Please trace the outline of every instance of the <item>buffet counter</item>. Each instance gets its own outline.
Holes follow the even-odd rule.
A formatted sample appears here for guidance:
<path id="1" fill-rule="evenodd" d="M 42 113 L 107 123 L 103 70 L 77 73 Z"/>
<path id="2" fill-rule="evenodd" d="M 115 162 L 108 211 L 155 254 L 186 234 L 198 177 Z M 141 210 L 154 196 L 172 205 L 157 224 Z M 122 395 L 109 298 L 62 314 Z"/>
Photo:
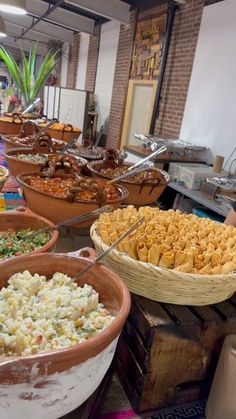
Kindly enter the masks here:
<path id="1" fill-rule="evenodd" d="M 215 201 L 206 197 L 200 190 L 194 190 L 187 188 L 183 186 L 177 182 L 171 181 L 168 185 L 168 187 L 195 201 L 200 204 L 213 211 L 225 217 L 226 217 L 229 211 L 226 207 L 219 204 Z"/>

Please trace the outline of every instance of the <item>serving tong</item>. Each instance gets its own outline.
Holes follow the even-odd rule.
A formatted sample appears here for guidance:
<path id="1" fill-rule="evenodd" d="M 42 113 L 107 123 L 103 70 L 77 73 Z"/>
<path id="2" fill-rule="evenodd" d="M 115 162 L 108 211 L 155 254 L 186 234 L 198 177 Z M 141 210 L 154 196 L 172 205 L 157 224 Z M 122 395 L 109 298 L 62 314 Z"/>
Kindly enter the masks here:
<path id="1" fill-rule="evenodd" d="M 104 206 L 79 216 L 72 217 L 63 221 L 59 223 L 54 226 L 51 226 L 43 228 L 27 235 L 27 238 L 33 239 L 35 237 L 39 234 L 56 230 L 63 228 L 72 224 L 78 223 L 98 215 L 105 212 L 110 212 L 114 209 L 112 205 L 106 205 Z"/>
<path id="2" fill-rule="evenodd" d="M 150 169 L 150 166 L 147 164 L 143 164 L 146 162 L 157 155 L 162 153 L 166 151 L 167 147 L 163 146 L 162 146 L 149 155 L 142 159 L 138 162 L 130 166 L 125 173 L 109 181 L 108 180 L 108 184 L 112 184 L 132 176 L 136 175 L 136 174 L 146 170 Z"/>
<path id="3" fill-rule="evenodd" d="M 68 281 L 68 285 L 78 280 L 81 276 L 87 272 L 95 265 L 99 262 L 112 251 L 115 247 L 135 230 L 144 222 L 145 218 L 146 217 L 142 217 L 136 222 L 111 245 L 100 255 L 93 261 L 88 265 L 77 273 L 72 279 Z"/>

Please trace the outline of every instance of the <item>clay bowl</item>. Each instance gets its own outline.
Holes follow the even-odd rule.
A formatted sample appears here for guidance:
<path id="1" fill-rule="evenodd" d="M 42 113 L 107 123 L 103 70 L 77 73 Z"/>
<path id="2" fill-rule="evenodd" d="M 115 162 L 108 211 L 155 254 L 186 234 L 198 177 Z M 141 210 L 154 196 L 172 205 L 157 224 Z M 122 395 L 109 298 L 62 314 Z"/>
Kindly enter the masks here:
<path id="1" fill-rule="evenodd" d="M 17 179 L 23 189 L 24 195 L 28 205 L 31 210 L 36 212 L 42 216 L 49 218 L 52 222 L 56 224 L 62 221 L 66 218 L 82 215 L 87 212 L 93 211 L 99 207 L 99 203 L 93 200 L 89 201 L 78 200 L 75 202 L 70 202 L 64 198 L 56 197 L 45 192 L 38 191 L 27 183 L 27 178 L 29 175 L 33 176 L 39 173 L 23 173 L 17 176 Z M 128 197 L 128 193 L 127 189 L 120 185 L 117 185 L 119 196 L 117 199 L 111 200 L 108 199 L 104 205 L 108 204 L 113 205 L 114 209 L 118 208 L 123 201 Z M 95 219 L 90 218 L 88 221 L 79 224 L 80 227 L 90 227 Z"/>
<path id="2" fill-rule="evenodd" d="M 78 128 L 74 128 L 71 124 L 61 124 L 57 122 L 55 122 L 55 128 L 53 124 L 48 130 L 47 128 L 47 133 L 52 137 L 58 140 L 64 141 L 67 143 L 74 139 L 77 140 L 82 132 L 82 130 Z M 39 123 L 39 127 L 43 127 L 46 123 Z M 58 125 L 61 125 L 60 129 L 57 128 Z"/>
<path id="3" fill-rule="evenodd" d="M 155 167 L 152 167 L 146 171 L 149 173 L 150 178 L 143 181 L 136 181 L 131 178 L 119 182 L 128 190 L 129 194 L 127 198 L 124 203 L 128 205 L 148 205 L 156 202 L 165 189 L 170 180 L 168 173 Z M 94 161 L 89 163 L 87 167 L 94 177 L 100 177 L 108 179 L 112 179 L 112 176 L 105 175 L 100 171 L 104 168 L 107 168 L 109 164 L 113 164 L 111 162 L 103 161 Z M 117 167 L 124 168 L 129 168 L 133 163 L 126 163 L 122 163 Z"/>
<path id="4" fill-rule="evenodd" d="M 39 116 L 35 113 L 27 113 L 22 115 L 22 112 L 13 112 L 15 113 L 4 112 L 4 116 L 8 117 L 12 117 L 17 116 L 22 118 L 23 119 L 37 119 L 38 117 Z"/>
<path id="5" fill-rule="evenodd" d="M 89 161 L 98 160 L 102 158 L 103 152 L 105 150 L 101 147 L 97 147 L 97 152 L 96 152 L 91 149 L 80 146 L 76 147 L 78 148 L 72 148 L 68 149 L 68 154 L 70 154 L 73 156 L 79 156 Z"/>
<path id="6" fill-rule="evenodd" d="M 0 165 L 0 193 L 5 183 L 9 176 L 9 172 L 4 166 Z"/>
<path id="7" fill-rule="evenodd" d="M 45 167 L 44 163 L 40 163 L 19 159 L 17 156 L 22 153 L 28 155 L 26 154 L 35 155 L 40 154 L 44 155 L 46 159 L 52 157 L 56 153 L 46 153 L 34 150 L 34 147 L 23 148 L 18 148 L 10 149 L 2 154 L 6 159 L 9 169 L 10 173 L 15 176 L 21 173 L 27 172 L 28 173 L 39 172 Z M 83 167 L 86 166 L 87 162 L 85 159 L 81 159 L 77 158 L 78 168 L 78 172 L 80 173 Z"/>
<path id="8" fill-rule="evenodd" d="M 11 135 L 2 136 L 1 137 L 1 138 L 4 144 L 4 150 L 8 150 L 14 148 L 23 148 L 23 149 L 31 147 L 33 145 L 26 144 L 22 144 L 12 139 L 13 136 Z M 67 143 L 64 141 L 62 142 L 61 140 L 60 142 L 56 139 L 52 138 L 54 145 L 58 146 L 58 151 L 59 151 L 65 147 Z M 20 139 L 21 139 L 20 135 L 19 138 Z"/>
<path id="9" fill-rule="evenodd" d="M 18 208 L 10 211 L 0 212 L 0 231 L 5 231 L 10 228 L 16 231 L 29 228 L 33 230 L 38 230 L 45 227 L 50 226 L 55 226 L 52 222 L 47 219 L 40 216 L 34 213 L 30 209 L 23 207 L 18 207 Z M 53 230 L 50 241 L 40 248 L 29 253 L 30 254 L 34 254 L 44 252 L 49 252 L 53 250 L 59 235 L 58 230 Z M 10 258 L 11 262 L 16 258 L 21 258 L 25 256 L 18 256 L 16 257 Z M 0 265 L 4 262 L 0 262 Z"/>
<path id="10" fill-rule="evenodd" d="M 4 117 L 0 117 L 0 132 L 1 134 L 12 135 L 19 135 L 23 125 L 23 120 L 20 118 Z"/>
<path id="11" fill-rule="evenodd" d="M 56 419 L 63 416 L 82 404 L 98 387 L 110 365 L 114 355 L 119 335 L 127 318 L 130 308 L 130 295 L 122 280 L 108 268 L 100 264 L 98 264 L 78 280 L 80 285 L 89 284 L 99 293 L 99 299 L 115 318 L 108 328 L 95 337 L 69 348 L 51 352 L 22 357 L 8 357 L 0 356 L 0 382 L 3 389 L 1 396 L 0 413 L 1 419 L 31 418 L 38 419 L 45 417 L 49 419 Z M 27 270 L 32 274 L 38 273 L 49 278 L 56 272 L 62 272 L 72 277 L 89 263 L 94 256 L 96 251 L 87 248 L 80 251 L 79 256 L 75 254 L 52 254 L 48 253 L 22 257 L 3 262 L 1 268 L 0 287 L 6 286 L 8 280 L 13 274 Z"/>

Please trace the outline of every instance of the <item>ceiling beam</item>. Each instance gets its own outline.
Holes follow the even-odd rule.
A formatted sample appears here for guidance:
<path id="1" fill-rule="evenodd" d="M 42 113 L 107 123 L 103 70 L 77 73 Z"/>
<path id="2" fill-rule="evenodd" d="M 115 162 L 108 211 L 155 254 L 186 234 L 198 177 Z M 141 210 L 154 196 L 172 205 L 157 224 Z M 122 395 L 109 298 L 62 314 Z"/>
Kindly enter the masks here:
<path id="1" fill-rule="evenodd" d="M 22 37 L 26 34 L 38 24 L 52 12 L 58 7 L 64 3 L 64 0 L 56 0 L 56 3 L 53 5 L 48 7 L 46 12 L 43 15 L 33 19 L 32 22 L 32 24 L 26 29 L 23 32 L 18 38 L 19 39 L 24 38 Z"/>
<path id="2" fill-rule="evenodd" d="M 49 40 L 51 40 L 52 37 L 47 35 L 41 34 L 38 33 L 33 30 L 31 30 L 26 34 L 25 34 L 23 39 L 27 40 L 31 40 L 35 42 L 37 41 L 40 43 L 42 43 L 47 44 Z M 22 34 L 22 27 L 14 23 L 6 22 L 5 23 L 7 35 L 13 37 L 13 38 L 17 38 Z M 16 39 L 17 42 L 19 41 Z M 17 43 L 16 42 L 16 44 L 17 47 Z"/>
<path id="3" fill-rule="evenodd" d="M 80 15 L 66 10 L 61 8 L 56 8 L 43 20 L 45 21 L 54 23 L 71 30 L 78 32 L 83 32 L 94 35 L 94 30 L 95 24 L 94 20 Z M 27 0 L 27 10 L 29 14 L 33 15 L 38 17 L 43 15 L 48 9 L 48 4 L 40 0 Z"/>
<path id="4" fill-rule="evenodd" d="M 13 38 L 9 37 L 6 37 L 8 38 L 5 38 L 0 41 L 0 45 L 2 45 L 8 47 L 8 46 L 14 48 L 22 48 L 25 52 L 29 52 L 31 50 L 34 43 L 30 41 L 26 40 L 20 40 L 16 43 Z M 47 47 L 42 45 L 43 44 L 39 44 L 38 49 L 39 56 L 40 55 L 45 56 L 48 51 Z"/>
<path id="5" fill-rule="evenodd" d="M 59 27 L 50 23 L 41 21 L 35 26 L 34 31 L 36 33 L 40 35 L 47 35 L 52 39 L 59 40 L 63 42 L 69 42 L 69 43 L 73 42 L 73 32 L 69 30 Z M 11 14 L 2 13 L 2 16 L 5 22 L 13 23 L 18 25 L 24 29 L 26 29 L 30 27 L 33 21 L 33 19 L 29 16 L 19 16 Z"/>
<path id="6" fill-rule="evenodd" d="M 130 5 L 119 0 L 69 0 L 68 3 L 81 8 L 88 11 L 107 18 L 111 20 L 115 20 L 125 24 L 129 24 L 129 17 Z"/>

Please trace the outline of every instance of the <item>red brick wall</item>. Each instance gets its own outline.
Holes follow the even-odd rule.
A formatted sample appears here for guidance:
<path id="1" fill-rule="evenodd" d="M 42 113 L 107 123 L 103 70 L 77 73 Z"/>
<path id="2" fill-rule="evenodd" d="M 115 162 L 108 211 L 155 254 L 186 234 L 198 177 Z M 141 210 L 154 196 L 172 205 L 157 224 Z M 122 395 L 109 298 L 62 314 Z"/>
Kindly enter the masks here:
<path id="1" fill-rule="evenodd" d="M 113 88 L 111 104 L 107 140 L 107 146 L 118 147 L 120 140 L 122 128 L 127 91 L 132 53 L 136 21 L 136 12 L 132 10 L 129 25 L 121 25 L 118 46 L 116 64 L 115 68 Z"/>
<path id="2" fill-rule="evenodd" d="M 172 35 L 164 78 L 160 105 L 159 110 L 160 112 L 158 120 L 156 122 L 155 135 L 174 138 L 178 138 L 180 132 L 184 110 L 192 69 L 195 53 L 204 4 L 204 0 L 193 0 L 181 7 L 176 12 Z"/>
<path id="3" fill-rule="evenodd" d="M 96 78 L 97 66 L 98 57 L 99 51 L 100 37 L 101 27 L 100 25 L 96 25 L 95 30 L 95 34 L 94 36 L 90 36 L 88 54 L 88 58 L 86 74 L 85 89 L 89 91 L 94 92 Z"/>
<path id="4" fill-rule="evenodd" d="M 177 138 L 179 135 L 191 74 L 201 20 L 204 4 L 204 0 L 192 0 L 177 10 L 174 23 L 162 92 L 159 117 L 156 123 L 155 131 L 155 135 Z M 131 15 L 131 22 L 129 27 L 121 26 L 113 89 L 108 132 L 108 145 L 118 147 L 120 142 L 129 76 L 130 65 L 132 50 L 132 43 L 134 36 L 136 19 L 141 20 L 156 16 L 164 12 L 168 4 L 164 4 L 148 10 L 140 11 L 136 17 L 134 10 Z"/>
<path id="5" fill-rule="evenodd" d="M 73 42 L 70 46 L 70 52 L 68 64 L 67 79 L 67 88 L 72 88 L 72 89 L 76 87 L 77 72 L 78 66 L 79 49 L 80 43 L 80 35 L 75 33 Z"/>

